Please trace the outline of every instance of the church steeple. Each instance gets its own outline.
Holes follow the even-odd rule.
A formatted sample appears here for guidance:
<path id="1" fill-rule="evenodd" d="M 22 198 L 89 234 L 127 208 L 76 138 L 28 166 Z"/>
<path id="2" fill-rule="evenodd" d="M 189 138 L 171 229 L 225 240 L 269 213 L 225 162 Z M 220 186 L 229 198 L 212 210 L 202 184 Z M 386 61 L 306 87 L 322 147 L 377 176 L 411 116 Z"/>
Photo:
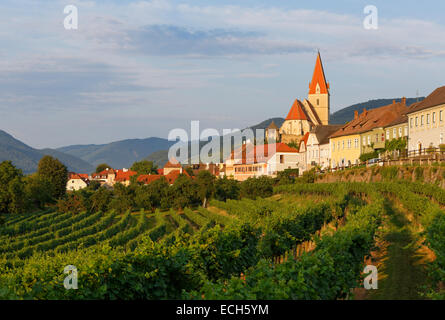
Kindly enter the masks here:
<path id="1" fill-rule="evenodd" d="M 318 52 L 318 53 L 314 70 L 312 80 L 310 83 L 309 88 L 309 94 L 329 94 L 329 83 L 327 83 L 322 63 L 320 52 Z"/>
<path id="2" fill-rule="evenodd" d="M 314 70 L 312 80 L 309 85 L 309 89 L 308 100 L 315 110 L 316 113 L 321 122 L 322 125 L 329 125 L 330 103 L 330 88 L 329 84 L 326 80 L 320 52 L 318 52 Z"/>

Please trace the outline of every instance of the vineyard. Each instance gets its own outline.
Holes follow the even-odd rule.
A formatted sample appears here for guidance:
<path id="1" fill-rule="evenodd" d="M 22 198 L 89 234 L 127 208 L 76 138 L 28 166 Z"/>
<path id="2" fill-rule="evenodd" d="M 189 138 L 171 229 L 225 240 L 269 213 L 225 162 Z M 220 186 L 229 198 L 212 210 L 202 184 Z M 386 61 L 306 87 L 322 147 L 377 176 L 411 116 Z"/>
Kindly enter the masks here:
<path id="1" fill-rule="evenodd" d="M 424 265 L 428 281 L 414 293 L 419 297 L 438 299 L 445 298 L 443 287 L 445 276 L 445 191 L 435 185 L 401 182 L 383 182 L 379 183 L 326 183 L 294 184 L 276 186 L 271 197 L 265 198 L 218 201 L 212 198 L 207 208 L 187 208 L 183 210 L 126 212 L 62 213 L 48 210 L 37 213 L 10 215 L 0 230 L 0 299 L 348 299 L 356 297 L 353 289 L 363 287 L 363 270 L 365 263 L 373 260 L 396 212 L 403 215 L 417 243 L 434 257 Z M 63 271 L 66 265 L 74 265 L 78 271 L 78 290 L 65 290 L 63 283 L 66 276 Z M 302 245 L 311 242 L 310 248 Z M 365 298 L 374 298 L 371 293 Z M 385 278 L 381 285 L 385 289 Z"/>

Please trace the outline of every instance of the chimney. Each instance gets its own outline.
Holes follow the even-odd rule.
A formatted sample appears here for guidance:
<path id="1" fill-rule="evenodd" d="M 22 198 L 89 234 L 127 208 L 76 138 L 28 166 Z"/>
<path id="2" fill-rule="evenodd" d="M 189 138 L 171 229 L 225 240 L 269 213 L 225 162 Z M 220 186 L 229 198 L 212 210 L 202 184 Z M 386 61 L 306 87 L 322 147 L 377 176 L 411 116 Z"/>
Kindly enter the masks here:
<path id="1" fill-rule="evenodd" d="M 406 106 L 406 97 L 403 97 L 401 100 L 402 105 L 405 106 Z"/>
<path id="2" fill-rule="evenodd" d="M 358 117 L 358 110 L 355 110 L 354 113 L 354 119 L 357 119 Z"/>

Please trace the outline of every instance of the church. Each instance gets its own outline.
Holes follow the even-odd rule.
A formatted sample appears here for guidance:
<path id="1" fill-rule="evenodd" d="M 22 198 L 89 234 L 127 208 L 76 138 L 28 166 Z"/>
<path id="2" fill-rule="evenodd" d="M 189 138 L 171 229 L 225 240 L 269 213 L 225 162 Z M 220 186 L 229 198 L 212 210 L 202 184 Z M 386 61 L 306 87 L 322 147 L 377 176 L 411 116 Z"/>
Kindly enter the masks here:
<path id="1" fill-rule="evenodd" d="M 330 88 L 329 84 L 326 80 L 320 53 L 318 53 L 311 82 L 309 84 L 309 90 L 308 97 L 302 101 L 296 99 L 282 125 L 279 129 L 279 140 L 284 143 L 294 143 L 298 145 L 306 133 L 310 132 L 315 126 L 323 126 L 329 124 L 330 105 Z"/>

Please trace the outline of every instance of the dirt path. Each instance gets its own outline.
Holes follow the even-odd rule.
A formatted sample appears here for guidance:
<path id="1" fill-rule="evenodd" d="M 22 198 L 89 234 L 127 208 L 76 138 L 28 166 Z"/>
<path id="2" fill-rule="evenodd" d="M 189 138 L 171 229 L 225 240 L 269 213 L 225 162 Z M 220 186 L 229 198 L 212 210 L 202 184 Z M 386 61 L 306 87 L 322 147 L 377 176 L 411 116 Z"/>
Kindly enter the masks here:
<path id="1" fill-rule="evenodd" d="M 376 266 L 378 270 L 378 289 L 374 290 L 367 290 L 361 289 L 356 292 L 356 299 L 387 300 L 414 300 L 423 299 L 420 293 L 422 286 L 426 284 L 427 276 L 425 269 L 426 262 L 430 259 L 428 253 L 422 245 L 417 231 L 407 218 L 406 214 L 396 206 L 392 205 L 385 220 L 384 227 L 381 233 L 381 238 L 377 244 L 378 249 L 372 254 L 372 264 Z"/>

